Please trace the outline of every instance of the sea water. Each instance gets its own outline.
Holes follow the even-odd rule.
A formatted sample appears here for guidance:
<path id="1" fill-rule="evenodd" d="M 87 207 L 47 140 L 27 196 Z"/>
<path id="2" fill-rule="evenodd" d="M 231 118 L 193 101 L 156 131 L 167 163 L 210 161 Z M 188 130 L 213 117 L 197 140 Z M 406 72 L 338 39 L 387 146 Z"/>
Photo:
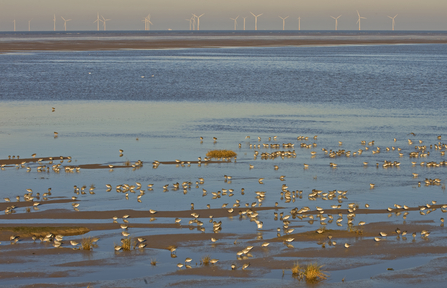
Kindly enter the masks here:
<path id="1" fill-rule="evenodd" d="M 273 206 L 277 201 L 287 214 L 291 208 L 317 205 L 327 208 L 338 201 L 310 201 L 306 195 L 313 190 L 348 190 L 348 202 L 367 204 L 376 209 L 386 209 L 395 203 L 417 206 L 436 200 L 440 203 L 447 202 L 445 191 L 441 186 L 423 186 L 423 178 L 439 178 L 445 183 L 445 166 L 430 168 L 418 164 L 423 161 L 442 161 L 446 158 L 433 148 L 428 159 L 412 159 L 408 157 L 416 145 L 429 145 L 445 141 L 447 54 L 446 46 L 441 44 L 422 44 L 418 45 L 369 45 L 301 47 L 181 49 L 65 52 L 27 52 L 0 54 L 0 159 L 19 154 L 21 158 L 56 156 L 72 156 L 72 162 L 61 165 L 103 164 L 121 165 L 126 161 L 143 161 L 143 168 L 82 170 L 78 173 L 37 173 L 35 164 L 29 164 L 31 172 L 10 165 L 0 172 L 0 199 L 25 194 L 28 187 L 41 194 L 51 187 L 54 196 L 64 198 L 73 196 L 73 186 L 94 185 L 96 194 L 80 196 L 80 210 L 151 209 L 170 211 L 190 209 L 190 202 L 202 210 L 208 204 L 218 209 L 224 203 L 233 203 L 234 199 L 226 197 L 212 200 L 212 195 L 202 196 L 202 188 L 210 192 L 233 188 L 242 204 L 256 202 L 255 191 L 267 191 L 263 206 Z M 195 161 L 213 149 L 231 149 L 238 153 L 237 162 L 187 166 L 186 161 Z M 122 193 L 106 192 L 105 184 L 136 184 L 154 184 L 154 191 L 146 191 L 140 204 L 132 193 L 126 201 Z M 296 158 L 262 159 L 254 156 L 255 151 L 270 153 L 277 150 L 295 150 Z M 292 190 L 303 190 L 304 197 L 288 204 L 280 195 L 282 183 Z M 266 229 L 265 238 L 276 236 L 276 225 L 270 212 L 259 215 Z M 164 192 L 161 186 L 189 180 L 194 184 L 187 194 L 170 189 Z M 321 149 L 355 151 L 362 149 L 363 155 L 330 158 Z M 229 229 L 234 233 L 257 233 L 256 224 L 242 223 Z M 171 161 L 184 160 L 186 165 L 161 165 L 155 170 L 152 161 Z M 293 143 L 294 148 L 264 149 L 262 144 Z M 356 220 L 391 221 L 385 216 L 359 215 Z M 384 160 L 401 162 L 400 167 L 382 168 Z M 68 204 L 41 205 L 41 210 L 70 207 Z M 367 152 L 360 141 L 375 141 Z M 205 184 L 195 189 L 199 176 L 205 178 Z M 317 145 L 311 148 L 300 148 L 301 143 Z M 224 174 L 232 176 L 232 183 L 225 182 Z M 297 136 L 307 136 L 309 140 L 297 140 Z M 381 147 L 381 153 L 371 154 L 377 147 Z M 335 169 L 328 166 L 332 161 L 339 166 Z M 411 173 L 418 173 L 420 178 L 413 178 Z M 123 157 L 119 156 L 119 148 L 124 150 Z M 311 157 L 310 151 L 316 151 L 316 157 Z M 261 185 L 257 180 L 262 177 L 265 182 Z M 370 183 L 376 183 L 375 189 L 370 189 Z M 285 181 L 278 180 L 281 175 L 285 175 Z M 249 148 L 260 143 L 261 148 Z M 385 151 L 394 146 L 397 150 Z M 401 148 L 402 158 L 396 148 Z"/>

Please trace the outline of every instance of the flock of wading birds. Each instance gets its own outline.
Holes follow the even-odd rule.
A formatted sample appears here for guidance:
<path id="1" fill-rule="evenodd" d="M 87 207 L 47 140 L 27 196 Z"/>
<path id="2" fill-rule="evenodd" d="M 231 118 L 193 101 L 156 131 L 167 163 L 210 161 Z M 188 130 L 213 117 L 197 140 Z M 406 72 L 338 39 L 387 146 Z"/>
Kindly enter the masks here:
<path id="1" fill-rule="evenodd" d="M 331 205 L 331 212 L 326 214 L 322 207 L 317 207 L 314 212 L 309 207 L 295 208 L 290 211 L 290 215 L 274 212 L 275 219 L 283 222 L 282 229 L 277 227 L 277 237 L 282 239 L 284 244 L 289 248 L 293 248 L 292 243 L 295 239 L 289 235 L 295 230 L 289 227 L 291 223 L 291 218 L 306 219 L 311 224 L 318 220 L 322 228 L 317 229 L 315 233 L 324 234 L 326 225 L 334 221 L 334 217 L 330 214 L 336 209 L 341 209 L 343 201 L 347 199 L 347 191 L 336 190 L 325 192 L 321 190 L 313 189 L 308 195 L 308 200 L 337 200 L 339 205 Z M 227 210 L 229 217 L 239 214 L 240 219 L 248 219 L 256 223 L 259 230 L 263 227 L 263 222 L 258 219 L 259 214 L 256 210 L 256 206 L 261 207 L 267 192 L 256 191 L 256 202 L 241 204 L 241 200 L 236 200 L 232 207 L 225 203 L 220 207 Z M 363 148 L 353 152 L 342 149 L 335 150 L 321 149 L 330 158 L 359 156 L 368 151 L 374 154 L 381 153 L 382 149 L 377 146 L 373 150 L 374 142 L 360 141 Z M 430 150 L 434 149 L 444 156 L 447 145 L 440 142 L 429 145 L 424 145 L 420 139 L 408 156 L 413 160 L 430 156 Z M 255 161 L 260 155 L 261 159 L 288 158 L 296 158 L 296 150 L 278 150 L 270 153 L 254 150 L 254 157 Z M 134 194 L 138 191 L 137 201 L 141 203 L 141 198 L 145 193 L 140 182 L 136 182 L 135 185 L 123 184 L 115 186 L 116 192 L 123 193 L 128 201 L 130 193 Z M 286 203 L 294 202 L 297 198 L 302 199 L 303 191 L 289 191 L 287 185 L 283 184 L 281 188 L 281 199 Z M 294 143 L 279 143 L 260 144 L 249 144 L 250 149 L 267 149 L 294 148 Z M 54 235 L 50 233 L 44 237 L 32 237 L 33 241 L 51 242 L 54 247 L 58 248 L 62 246 L 63 235 Z M 194 183 L 186 181 L 181 183 L 167 184 L 162 187 L 164 192 L 171 190 L 176 191 L 182 188 L 185 195 Z M 32 202 L 33 210 L 39 210 L 40 193 L 33 194 L 33 189 L 27 189 L 27 193 L 23 195 L 23 201 Z M 130 215 L 123 215 L 122 219 L 123 223 L 119 225 L 122 230 L 121 235 L 128 238 L 121 239 L 122 244 L 131 240 L 128 225 Z M 348 203 L 347 226 L 352 228 L 358 207 L 357 203 Z M 74 185 L 74 193 L 78 196 L 72 196 L 74 210 L 79 211 L 78 195 L 87 195 L 87 186 L 78 187 Z M 192 212 L 189 226 L 196 225 L 197 231 L 206 232 L 198 213 Z M 393 212 L 399 215 L 403 212 L 403 219 L 407 218 L 409 206 L 394 204 L 394 208 L 388 207 L 388 212 Z M 248 246 L 236 253 L 238 260 L 245 260 L 254 256 L 250 253 L 254 246 Z M 212 193 L 212 199 L 217 199 L 225 196 L 232 197 L 235 193 L 234 189 L 223 189 Z M 435 211 L 436 200 L 419 207 L 419 214 L 425 215 Z M 53 164 L 54 159 L 50 157 L 48 163 L 58 174 L 65 158 L 71 163 L 71 157 L 61 157 L 59 164 Z M 446 166 L 447 162 L 423 161 L 418 165 L 430 167 L 437 167 Z M 382 164 L 376 163 L 376 166 L 386 168 L 399 166 L 401 162 L 385 160 Z M 144 249 L 146 245 L 146 239 L 139 237 L 134 240 L 133 248 Z M 209 221 L 213 226 L 213 233 L 220 233 L 222 221 L 216 222 L 210 214 Z M 37 172 L 49 172 L 49 166 L 43 165 L 43 158 L 38 160 Z M 430 179 L 425 178 L 424 185 L 441 185 L 441 178 Z M 190 263 L 193 259 L 188 257 L 184 263 L 177 263 L 178 268 L 191 268 Z M 329 234 L 327 242 L 319 242 L 324 248 L 326 244 L 333 247 L 337 244 Z M 80 172 L 80 167 L 64 166 L 64 172 Z M 300 148 L 308 149 L 317 147 L 317 143 L 309 144 L 301 142 Z M 26 166 L 27 162 L 25 161 L 20 164 L 16 164 L 16 169 L 23 168 L 29 173 L 32 169 Z M 381 231 L 374 241 L 378 242 L 390 235 Z M 398 238 L 407 236 L 407 231 L 401 231 L 398 227 L 395 231 Z M 404 156 L 400 148 L 386 147 L 385 151 L 398 151 L 400 157 Z M 177 166 L 190 166 L 192 162 L 175 160 Z M 15 213 L 15 204 L 4 209 L 5 214 Z M 175 253 L 177 247 L 172 245 L 167 247 L 173 258 L 177 257 Z M 211 159 L 198 157 L 197 165 L 206 164 Z M 17 244 L 21 237 L 14 235 L 10 237 L 11 244 Z M 339 218 L 335 220 L 337 226 L 342 226 L 343 214 L 338 212 Z M 52 195 L 50 187 L 47 192 L 42 194 L 42 200 L 46 200 Z M 419 233 L 424 240 L 431 234 L 428 230 L 423 230 Z M 139 160 L 129 167 L 139 168 L 143 166 L 143 162 Z M 205 179 L 199 178 L 195 185 L 196 189 L 204 184 Z M 72 249 L 79 249 L 79 242 L 71 240 Z M 437 205 L 443 213 L 447 212 L 447 205 Z M 298 136 L 297 141 L 308 141 L 310 137 Z M 95 194 L 95 188 L 93 184 L 88 190 L 88 194 Z M 232 177 L 225 175 L 225 183 L 231 184 Z M 208 259 L 207 263 L 213 264 L 217 263 L 219 259 Z M 123 250 L 124 245 L 115 245 L 115 251 Z M 107 193 L 113 189 L 112 185 L 106 183 Z M 159 160 L 152 163 L 155 170 L 160 164 Z M 153 191 L 153 184 L 147 184 L 147 191 Z M 250 262 L 242 264 L 242 269 L 249 268 Z M 260 247 L 266 248 L 271 243 L 263 242 Z M 149 213 L 154 216 L 158 212 L 150 208 Z M 329 166 L 336 170 L 337 164 L 331 162 Z M 277 141 L 277 136 L 269 137 L 269 141 Z M 91 238 L 91 243 L 96 243 L 100 238 Z M 367 223 L 359 221 L 357 229 Z M 181 224 L 182 219 L 175 218 L 175 223 Z M 118 223 L 118 216 L 113 216 L 113 222 Z M 285 182 L 285 175 L 280 175 L 279 179 Z M 207 190 L 202 188 L 203 196 L 207 196 Z M 20 203 L 22 196 L 16 196 L 16 201 Z M 408 145 L 414 145 L 413 140 L 408 139 Z M 316 151 L 311 151 L 311 157 L 316 157 Z M 264 178 L 258 178 L 259 184 L 263 184 Z M 350 243 L 344 243 L 345 249 L 350 247 Z M 217 242 L 217 238 L 211 237 L 211 242 Z M 245 189 L 241 188 L 241 195 L 245 195 Z M 370 182 L 370 189 L 374 189 L 375 185 Z M 417 236 L 417 232 L 412 232 L 413 239 Z M 303 163 L 304 169 L 308 169 L 309 165 Z M 278 165 L 273 165 L 274 170 L 279 170 Z M 237 269 L 236 264 L 232 264 L 231 269 Z M 7 202 L 11 202 L 11 198 L 3 198 Z M 253 169 L 254 165 L 249 163 L 249 169 Z M 5 169 L 6 165 L 2 163 L 1 170 Z M 412 166 L 419 164 L 412 160 Z M 191 210 L 194 210 L 194 203 L 191 203 Z M 211 210 L 211 205 L 207 203 L 207 208 Z M 26 207 L 26 211 L 30 213 L 30 207 Z M 109 169 L 113 170 L 113 165 L 109 165 Z M 413 173 L 413 177 L 418 178 L 417 174 Z M 215 136 L 212 141 L 218 142 Z M 124 151 L 120 149 L 120 157 Z M 365 204 L 365 208 L 369 208 L 369 204 Z M 441 141 L 441 135 L 436 138 Z M 262 142 L 259 136 L 257 142 Z M 339 141 L 339 147 L 344 144 Z M 157 220 L 152 216 L 151 221 Z M 369 165 L 366 161 L 362 165 Z M 445 219 L 441 218 L 442 225 Z M 204 139 L 200 137 L 201 144 Z M 422 185 L 420 180 L 418 186 Z M 279 206 L 277 201 L 275 207 Z M 312 137 L 316 140 L 317 136 Z M 36 154 L 31 155 L 35 158 Z"/>

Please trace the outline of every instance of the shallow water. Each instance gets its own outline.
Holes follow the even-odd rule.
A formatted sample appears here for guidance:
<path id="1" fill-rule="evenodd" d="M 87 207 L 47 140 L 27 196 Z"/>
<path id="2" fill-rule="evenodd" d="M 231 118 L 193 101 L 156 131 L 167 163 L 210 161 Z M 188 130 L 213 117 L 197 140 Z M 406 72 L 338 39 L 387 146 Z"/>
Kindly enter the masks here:
<path id="1" fill-rule="evenodd" d="M 425 178 L 439 178 L 445 183 L 445 166 L 430 168 L 418 164 L 423 161 L 445 161 L 439 150 L 431 149 L 428 158 L 409 159 L 408 155 L 416 145 L 438 144 L 437 136 L 446 132 L 444 109 L 447 105 L 445 81 L 447 74 L 445 45 L 396 45 L 392 46 L 361 46 L 209 49 L 189 49 L 154 51 L 62 52 L 40 52 L 0 55 L 0 68 L 3 72 L 0 82 L 0 136 L 2 140 L 0 159 L 7 159 L 9 154 L 27 158 L 36 152 L 38 157 L 57 156 L 71 156 L 73 161 L 61 165 L 104 164 L 122 165 L 126 160 L 142 160 L 145 166 L 138 168 L 83 170 L 77 173 L 36 172 L 37 164 L 29 164 L 31 172 L 9 165 L 0 172 L 0 198 L 23 195 L 28 187 L 42 194 L 51 186 L 54 197 L 71 198 L 74 186 L 95 185 L 95 195 L 80 195 L 80 210 L 157 209 L 161 211 L 189 210 L 192 202 L 196 209 L 219 208 L 226 202 L 231 206 L 237 198 L 242 204 L 256 202 L 255 191 L 267 191 L 262 206 L 273 206 L 277 201 L 286 215 L 293 207 L 320 206 L 326 209 L 339 203 L 335 200 L 309 200 L 307 196 L 312 190 L 348 190 L 346 203 L 369 204 L 372 209 L 385 209 L 397 203 L 413 207 L 436 201 L 442 205 L 447 202 L 445 189 L 440 186 L 417 186 Z M 248 220 L 222 219 L 228 233 L 261 233 L 264 239 L 274 238 L 281 223 L 273 219 L 273 211 L 263 211 L 258 218 L 265 223 L 262 230 Z M 152 161 L 195 161 L 212 149 L 232 149 L 238 153 L 236 163 L 176 165 L 161 165 L 156 169 L 152 169 Z M 141 203 L 137 202 L 138 191 L 126 200 L 123 193 L 106 192 L 105 184 L 115 185 L 136 182 L 154 185 L 153 191 L 146 191 Z M 296 150 L 296 158 L 262 160 L 253 156 L 255 150 L 261 152 L 280 150 Z M 402 217 L 377 214 L 358 215 L 355 221 L 402 223 Z M 162 253 L 151 251 L 163 263 L 152 275 L 175 271 L 175 262 Z M 282 183 L 292 190 L 303 190 L 303 198 L 287 204 L 280 195 Z M 360 156 L 329 158 L 320 148 L 351 151 L 364 150 Z M 162 185 L 191 180 L 193 184 L 185 195 L 182 190 L 163 192 Z M 136 264 L 115 277 L 122 280 L 127 271 L 134 271 L 131 278 L 148 276 L 142 272 L 150 266 L 147 262 L 142 266 Z M 119 240 L 118 236 L 108 238 L 97 253 L 111 258 L 112 243 Z M 294 143 L 294 148 L 250 148 L 250 144 Z M 318 223 L 311 225 L 307 221 L 293 220 L 296 232 L 317 229 Z M 212 199 L 211 192 L 234 188 L 235 196 Z M 385 264 L 380 264 L 364 277 L 352 270 L 361 280 L 382 273 Z M 70 209 L 71 203 L 40 205 L 40 211 L 59 208 Z M 382 168 L 383 160 L 401 162 L 400 167 Z M 437 210 L 422 219 L 438 221 L 442 214 Z M 419 212 L 410 212 L 406 221 L 420 220 Z M 180 233 L 169 229 L 151 232 L 157 234 Z M 10 280 L 9 284 L 25 284 L 33 280 Z M 313 149 L 300 148 L 300 143 L 317 144 Z M 180 252 L 180 258 L 191 253 L 201 254 L 193 249 Z M 197 189 L 194 183 L 202 176 L 206 182 Z M 92 274 L 91 280 L 99 280 L 104 270 Z M 295 246 L 303 249 L 314 244 L 304 242 Z M 135 235 L 147 235 L 148 231 L 135 229 Z M 222 261 L 231 260 L 223 251 L 219 256 Z M 422 259 L 415 257 L 405 262 L 416 264 Z M 361 145 L 362 140 L 375 142 L 373 146 Z M 234 176 L 230 184 L 224 180 L 224 175 Z M 335 273 L 337 281 L 348 270 Z M 71 282 L 71 277 L 50 282 Z M 309 136 L 309 140 L 296 140 L 300 135 Z M 395 151 L 385 152 L 386 147 L 396 146 Z M 328 167 L 331 161 L 339 165 L 336 169 Z M 40 223 L 51 223 L 59 220 L 45 219 Z M 166 223 L 167 219 L 157 219 L 153 223 Z M 381 153 L 371 154 L 377 147 L 381 147 Z M 2 219 L 0 223 L 21 223 Z M 259 177 L 265 178 L 263 186 L 258 183 Z M 119 149 L 124 149 L 124 157 L 119 157 Z M 207 189 L 208 195 L 202 197 L 202 189 Z M 212 224 L 205 222 L 204 226 L 208 231 Z M 19 208 L 16 213 L 25 213 L 25 208 Z M 316 151 L 316 157 L 311 157 L 310 151 Z M 370 189 L 370 183 L 376 183 L 375 189 Z M 413 178 L 412 173 L 419 173 L 419 178 Z M 337 229 L 334 222 L 327 227 Z M 278 180 L 281 175 L 285 175 L 285 181 Z M 397 148 L 405 155 L 400 158 Z M 185 228 L 182 233 L 193 233 Z M 407 139 L 415 142 L 409 146 Z"/>

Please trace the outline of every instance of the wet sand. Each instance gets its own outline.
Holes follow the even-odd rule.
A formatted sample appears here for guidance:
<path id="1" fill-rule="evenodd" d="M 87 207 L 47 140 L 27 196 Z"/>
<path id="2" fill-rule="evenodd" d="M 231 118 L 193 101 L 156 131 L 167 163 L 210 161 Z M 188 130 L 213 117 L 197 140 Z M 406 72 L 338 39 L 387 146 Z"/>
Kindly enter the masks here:
<path id="1" fill-rule="evenodd" d="M 310 46 L 333 45 L 371 45 L 394 44 L 434 44 L 447 43 L 447 38 L 443 35 L 436 35 L 436 33 L 422 33 L 395 34 L 371 33 L 367 35 L 355 35 L 342 33 L 335 35 L 317 33 L 303 36 L 298 36 L 294 34 L 271 35 L 267 34 L 260 35 L 254 34 L 235 35 L 230 33 L 214 35 L 212 33 L 201 35 L 192 35 L 182 34 L 181 36 L 174 34 L 165 37 L 161 36 L 153 36 L 141 37 L 136 39 L 126 40 L 119 37 L 116 40 L 111 37 L 104 36 L 92 37 L 92 39 L 85 39 L 80 36 L 74 35 L 62 35 L 63 40 L 59 41 L 56 37 L 48 37 L 42 40 L 35 40 L 31 37 L 25 38 L 18 40 L 16 38 L 3 42 L 0 46 L 0 52 L 41 50 L 42 51 L 69 51 L 135 49 L 166 49 L 189 48 L 230 47 L 266 47 L 299 46 L 306 45 Z"/>
<path id="2" fill-rule="evenodd" d="M 177 276 L 193 275 L 205 277 L 205 284 L 213 278 L 226 277 L 248 279 L 254 280 L 264 274 L 273 272 L 290 274 L 290 269 L 299 258 L 301 263 L 316 261 L 324 266 L 328 272 L 360 267 L 381 261 L 418 256 L 447 254 L 447 247 L 442 245 L 441 237 L 445 229 L 432 221 L 410 221 L 406 224 L 398 224 L 387 222 L 377 222 L 353 227 L 359 229 L 350 231 L 345 228 L 325 230 L 321 235 L 312 230 L 301 233 L 294 233 L 270 239 L 256 239 L 256 234 L 212 233 L 191 232 L 191 228 L 196 231 L 195 226 L 175 224 L 132 224 L 132 219 L 143 217 L 147 218 L 154 216 L 141 211 L 99 211 L 73 212 L 61 211 L 50 211 L 48 215 L 58 216 L 59 219 L 100 219 L 109 218 L 113 213 L 119 215 L 129 213 L 129 228 L 161 229 L 177 229 L 179 233 L 152 235 L 142 235 L 148 245 L 142 250 L 120 252 L 122 257 L 108 258 L 100 261 L 95 259 L 79 261 L 72 261 L 68 255 L 90 255 L 91 251 L 73 250 L 65 240 L 62 248 L 52 248 L 49 243 L 44 244 L 37 240 L 33 243 L 30 239 L 31 234 L 14 233 L 22 239 L 15 245 L 1 246 L 2 264 L 19 263 L 26 261 L 38 261 L 39 257 L 55 255 L 64 259 L 58 266 L 61 271 L 37 275 L 35 272 L 1 272 L 0 279 L 12 279 L 16 277 L 42 278 L 67 277 L 75 272 L 74 267 L 117 267 L 124 264 L 121 262 L 146 257 L 143 250 L 164 250 L 169 254 L 170 247 L 177 247 L 177 252 L 188 247 L 196 249 L 196 254 L 211 255 L 215 252 L 234 253 L 234 260 L 222 260 L 215 264 L 204 265 L 196 258 L 189 269 L 179 269 L 166 275 Z M 74 224 L 64 224 L 2 225 L 0 240 L 7 241 L 12 233 L 6 229 L 19 226 L 38 227 L 77 226 L 87 228 L 78 237 L 72 238 L 76 241 L 81 241 L 82 234 L 88 231 L 102 231 L 107 234 L 121 232 L 119 223 L 78 223 Z M 415 281 L 414 277 L 404 271 L 393 278 L 379 274 L 378 278 L 393 283 L 403 278 L 410 283 Z M 254 247 L 247 256 L 236 257 L 236 252 L 249 245 Z M 300 243 L 318 243 L 314 247 L 301 249 L 286 246 Z M 447 272 L 446 266 L 438 267 L 436 271 L 431 271 L 429 275 L 438 275 Z M 190 217 L 191 211 L 178 211 L 177 215 L 169 217 Z M 421 230 L 429 230 L 433 235 L 422 239 L 420 234 Z M 381 237 L 382 241 L 375 242 L 373 237 L 379 236 L 379 232 L 386 232 L 388 237 Z M 173 211 L 161 211 L 156 213 L 167 217 Z M 428 268 L 421 267 L 412 268 L 420 274 Z M 329 234 L 337 245 L 327 245 Z M 403 231 L 409 232 L 404 236 L 395 232 L 397 227 Z M 30 219 L 41 211 L 24 214 Z M 195 210 L 204 216 L 197 219 L 206 220 L 204 210 Z M 250 263 L 249 269 L 244 270 L 240 269 L 244 263 Z M 13 218 L 19 214 L 3 215 L 2 218 Z M 230 264 L 236 264 L 237 270 L 230 270 Z M 61 230 L 57 232 L 62 235 L 73 235 Z M 215 214 L 221 209 L 211 209 L 210 213 Z M 369 262 L 359 261 L 362 257 L 369 258 Z M 345 248 L 343 243 L 351 243 L 351 248 Z M 266 242 L 271 243 L 267 248 L 260 245 Z M 417 232 L 417 238 L 413 239 L 411 232 Z M 216 244 L 209 241 L 213 237 L 217 238 Z M 295 239 L 289 243 L 284 240 L 291 237 Z M 103 245 L 101 237 L 97 245 Z M 349 262 L 340 262 L 340 258 Z M 273 208 L 268 206 L 264 210 Z M 327 243 L 323 248 L 322 243 Z M 101 285 L 101 281 L 95 284 Z"/>
<path id="3" fill-rule="evenodd" d="M 289 273 L 298 258 L 301 263 L 316 261 L 325 266 L 326 271 L 342 271 L 392 260 L 423 256 L 435 256 L 447 254 L 447 247 L 443 245 L 442 238 L 444 227 L 431 220 L 414 220 L 398 224 L 391 222 L 372 222 L 359 226 L 354 223 L 348 228 L 318 230 L 305 228 L 304 222 L 318 220 L 317 216 L 321 214 L 341 217 L 349 214 L 362 215 L 378 215 L 399 216 L 404 213 L 418 213 L 418 211 L 437 211 L 446 212 L 444 203 L 416 207 L 371 209 L 367 208 L 358 208 L 354 211 L 346 209 L 307 210 L 296 214 L 281 206 L 265 207 L 246 207 L 203 209 L 176 211 L 149 211 L 150 206 L 143 210 L 124 209 L 120 210 L 98 211 L 91 210 L 83 211 L 70 209 L 71 204 L 79 204 L 82 210 L 83 201 L 48 196 L 48 200 L 25 201 L 0 203 L 0 209 L 4 210 L 14 205 L 16 209 L 32 207 L 35 202 L 40 204 L 27 213 L 13 213 L 0 215 L 1 220 L 23 220 L 22 224 L 6 223 L 0 229 L 0 241 L 7 244 L 11 236 L 18 237 L 19 241 L 6 246 L 1 246 L 1 264 L 16 264 L 34 261 L 53 255 L 63 256 L 56 272 L 39 273 L 33 272 L 0 272 L 0 279 L 31 278 L 49 279 L 70 277 L 75 274 L 82 276 L 83 272 L 72 269 L 84 267 L 104 269 L 123 265 L 123 260 L 128 261 L 144 258 L 147 251 L 162 251 L 173 258 L 178 257 L 175 251 L 194 249 L 196 255 L 211 255 L 215 253 L 233 254 L 232 260 L 221 260 L 216 264 L 203 264 L 197 257 L 188 269 L 183 268 L 165 274 L 165 276 L 199 276 L 203 278 L 199 283 L 206 286 L 216 279 L 231 277 L 235 283 L 242 284 L 244 279 L 252 281 L 269 273 Z M 72 260 L 68 255 L 85 255 L 88 259 L 93 251 L 73 249 L 66 240 L 60 248 L 53 248 L 51 243 L 43 243 L 38 239 L 33 241 L 31 237 L 44 237 L 49 234 L 67 236 L 72 240 L 80 242 L 87 233 L 100 234 L 98 245 L 113 235 L 118 235 L 128 229 L 160 232 L 153 234 L 142 233 L 139 237 L 144 238 L 146 246 L 142 249 L 117 252 L 115 257 L 104 259 Z M 229 219 L 243 221 L 249 221 L 248 213 L 266 213 L 272 216 L 280 212 L 290 216 L 288 226 L 297 230 L 308 229 L 304 232 L 289 233 L 270 238 L 259 238 L 259 234 L 226 232 L 225 225 L 222 232 L 201 231 L 201 225 L 191 221 L 213 222 Z M 376 278 L 389 284 L 402 278 L 412 285 L 417 281 L 406 272 L 398 272 L 394 279 L 380 274 Z M 11 165 L 41 161 L 51 161 L 50 157 L 43 158 L 9 159 L 0 160 L 0 164 Z M 76 166 L 85 169 L 109 169 L 107 164 L 87 164 Z M 44 220 L 58 219 L 60 223 L 25 224 L 27 220 Z M 200 285 L 189 280 L 174 281 L 176 285 Z M 237 252 L 248 246 L 254 246 L 250 252 L 237 256 Z M 121 226 L 123 215 L 129 215 L 124 231 Z M 162 161 L 161 165 L 179 164 L 179 161 Z M 426 238 L 420 233 L 425 230 L 433 234 Z M 243 264 L 250 264 L 249 269 L 241 270 Z M 52 159 L 66 160 L 68 157 L 59 156 Z M 411 268 L 416 271 L 425 271 L 423 267 Z M 447 268 L 437 265 L 438 269 L 447 272 Z M 309 248 L 295 248 L 313 243 Z M 175 223 L 173 218 L 182 219 L 181 223 Z M 102 286 L 108 284 L 93 281 L 93 283 Z M 231 264 L 237 265 L 235 271 L 230 268 Z M 112 222 L 112 217 L 118 217 L 118 222 Z M 271 244 L 265 248 L 261 245 L 266 242 Z M 400 229 L 405 235 L 397 233 L 395 229 Z M 389 234 L 385 237 L 380 236 L 379 232 Z M 78 283 L 70 283 L 71 287 L 77 287 Z M 349 243 L 352 247 L 344 248 L 345 243 Z M 222 161 L 210 161 L 207 163 L 222 163 Z M 258 230 L 268 232 L 271 228 Z M 379 242 L 374 241 L 374 237 L 379 237 Z M 165 223 L 157 223 L 158 218 Z M 150 223 L 140 223 L 145 219 Z M 103 223 L 107 218 L 110 223 Z M 161 232 L 171 230 L 168 234 Z M 217 239 L 212 243 L 211 238 Z M 58 205 L 56 210 L 53 205 Z"/>

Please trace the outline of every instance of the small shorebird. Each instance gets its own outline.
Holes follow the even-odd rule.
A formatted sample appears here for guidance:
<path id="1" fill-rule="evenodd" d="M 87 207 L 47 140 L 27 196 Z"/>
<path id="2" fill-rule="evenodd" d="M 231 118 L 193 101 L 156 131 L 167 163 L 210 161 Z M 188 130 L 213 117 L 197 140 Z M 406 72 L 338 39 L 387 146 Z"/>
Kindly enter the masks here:
<path id="1" fill-rule="evenodd" d="M 351 245 L 347 243 L 345 243 L 344 246 L 345 248 L 349 248 Z"/>

